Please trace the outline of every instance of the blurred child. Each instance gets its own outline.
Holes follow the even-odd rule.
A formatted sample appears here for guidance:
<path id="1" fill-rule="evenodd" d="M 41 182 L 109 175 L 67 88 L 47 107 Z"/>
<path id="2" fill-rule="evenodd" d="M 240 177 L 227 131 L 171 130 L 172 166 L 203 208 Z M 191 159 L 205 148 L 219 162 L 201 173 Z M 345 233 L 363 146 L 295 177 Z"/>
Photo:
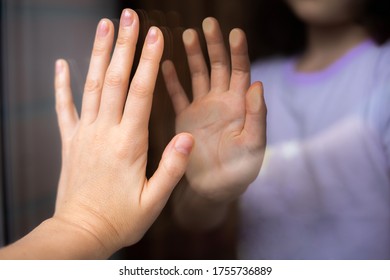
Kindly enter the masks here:
<path id="1" fill-rule="evenodd" d="M 289 58 L 281 57 L 255 62 L 250 69 L 245 37 L 239 29 L 230 33 L 231 64 L 216 20 L 209 18 L 202 22 L 212 68 L 210 77 L 200 48 L 198 36 L 194 30 L 188 30 L 182 35 L 192 76 L 193 102 L 189 101 L 177 78 L 172 63 L 164 62 L 163 72 L 177 115 L 176 124 L 177 132 L 187 131 L 194 135 L 196 143 L 186 174 L 188 185 L 182 187 L 175 199 L 175 215 L 179 223 L 188 228 L 207 230 L 220 224 L 226 217 L 230 203 L 240 197 L 240 224 L 239 257 L 245 259 L 390 259 L 390 45 L 375 42 L 377 31 L 363 21 L 371 11 L 367 7 L 385 1 L 351 0 L 285 0 L 291 10 L 305 25 L 306 43 L 298 54 Z M 249 72 L 253 81 L 260 80 L 264 83 L 267 110 L 267 149 L 264 155 L 265 140 L 265 107 L 261 100 L 261 85 L 255 81 L 250 88 Z M 265 156 L 259 176 L 257 174 Z"/>

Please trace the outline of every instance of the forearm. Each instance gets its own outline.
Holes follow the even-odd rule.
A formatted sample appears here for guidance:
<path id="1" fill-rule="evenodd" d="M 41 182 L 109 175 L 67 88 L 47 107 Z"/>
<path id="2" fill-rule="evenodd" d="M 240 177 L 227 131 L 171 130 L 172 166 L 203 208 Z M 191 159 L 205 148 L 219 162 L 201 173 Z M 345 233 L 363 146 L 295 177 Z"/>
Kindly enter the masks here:
<path id="1" fill-rule="evenodd" d="M 76 225 L 72 225 L 55 218 L 52 218 L 45 221 L 23 238 L 12 244 L 0 250 L 0 259 L 104 259 L 109 257 L 116 250 L 112 248 L 105 248 L 101 242 L 92 234 L 85 229 Z"/>
<path id="2" fill-rule="evenodd" d="M 216 202 L 201 196 L 190 188 L 187 184 L 182 184 L 177 190 L 173 198 L 174 216 L 177 223 L 184 228 L 193 231 L 207 231 L 216 228 L 222 224 L 227 218 L 232 202 Z"/>

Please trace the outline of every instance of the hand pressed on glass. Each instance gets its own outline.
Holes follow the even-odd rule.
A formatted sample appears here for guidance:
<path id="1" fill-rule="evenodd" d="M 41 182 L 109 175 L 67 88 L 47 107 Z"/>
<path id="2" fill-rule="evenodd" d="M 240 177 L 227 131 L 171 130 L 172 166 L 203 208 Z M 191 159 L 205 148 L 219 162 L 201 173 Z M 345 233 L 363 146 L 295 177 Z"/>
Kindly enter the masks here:
<path id="1" fill-rule="evenodd" d="M 63 59 L 56 62 L 55 88 L 56 94 L 56 107 L 62 142 L 62 167 L 55 212 L 54 216 L 44 222 L 28 235 L 0 252 L 0 258 L 106 258 L 120 248 L 133 244 L 138 241 L 160 213 L 173 189 L 184 173 L 193 144 L 192 135 L 184 133 L 176 136 L 165 149 L 160 165 L 153 176 L 148 180 L 145 175 L 147 161 L 148 139 L 148 125 L 153 93 L 163 49 L 163 36 L 158 28 L 152 27 L 149 31 L 144 44 L 138 68 L 128 91 L 129 79 L 138 37 L 139 23 L 136 13 L 126 8 L 122 13 L 117 42 L 111 59 L 114 30 L 112 22 L 106 19 L 100 21 L 97 30 L 84 92 L 80 118 L 74 106 L 72 97 L 68 64 Z"/>
<path id="2" fill-rule="evenodd" d="M 231 55 L 231 64 L 218 23 L 214 18 L 206 18 L 203 23 L 203 28 L 207 44 L 211 67 L 211 75 L 209 75 L 207 66 L 202 53 L 197 32 L 191 29 L 184 31 L 183 39 L 188 59 L 192 81 L 193 102 L 189 101 L 178 79 L 172 62 L 166 61 L 163 65 L 163 72 L 168 91 L 171 97 L 177 115 L 176 122 L 176 132 L 189 132 L 194 135 L 197 144 L 194 149 L 186 175 L 191 186 L 206 197 L 217 201 L 237 198 L 256 177 L 260 169 L 265 147 L 265 123 L 266 109 L 262 94 L 262 83 L 256 82 L 250 85 L 250 62 L 248 56 L 245 34 L 240 29 L 235 29 L 231 32 L 229 38 Z"/>

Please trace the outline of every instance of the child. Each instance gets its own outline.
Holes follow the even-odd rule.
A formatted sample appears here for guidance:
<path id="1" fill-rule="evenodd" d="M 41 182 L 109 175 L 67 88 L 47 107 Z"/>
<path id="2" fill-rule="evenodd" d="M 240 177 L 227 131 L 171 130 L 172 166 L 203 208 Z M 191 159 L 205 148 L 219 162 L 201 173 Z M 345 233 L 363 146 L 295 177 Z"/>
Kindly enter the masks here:
<path id="1" fill-rule="evenodd" d="M 139 21 L 135 12 L 126 8 L 122 14 L 115 50 L 110 61 L 114 30 L 112 22 L 106 19 L 101 20 L 98 26 L 85 88 L 80 119 L 75 109 L 70 88 L 69 71 L 67 63 L 63 60 L 58 60 L 56 64 L 55 89 L 56 93 L 56 106 L 62 142 L 62 170 L 58 190 L 55 213 L 53 217 L 45 221 L 22 239 L 0 250 L 0 259 L 86 259 L 107 258 L 119 249 L 136 243 L 143 235 L 162 210 L 172 190 L 184 173 L 193 143 L 192 135 L 180 134 L 173 139 L 165 150 L 159 167 L 149 181 L 145 176 L 148 145 L 148 124 L 154 87 L 163 50 L 163 37 L 161 31 L 154 26 L 150 29 L 144 44 L 139 65 L 128 92 L 129 77 L 138 36 Z"/>
<path id="2" fill-rule="evenodd" d="M 275 58 L 254 63 L 251 70 L 252 80 L 261 80 L 264 84 L 268 111 L 267 120 L 267 149 L 261 173 L 257 176 L 263 157 L 264 139 L 264 107 L 261 101 L 260 84 L 254 83 L 249 89 L 249 61 L 243 32 L 234 29 L 230 34 L 231 68 L 218 25 L 214 19 L 208 18 L 202 23 L 211 64 L 210 79 L 195 30 L 187 30 L 183 35 L 192 78 L 194 100 L 190 103 L 180 85 L 171 62 L 164 62 L 163 72 L 177 115 L 176 124 L 177 132 L 186 131 L 194 135 L 196 143 L 186 174 L 188 185 L 183 186 L 175 199 L 175 215 L 179 223 L 186 227 L 206 230 L 216 226 L 224 220 L 230 203 L 240 197 L 240 221 L 239 258 L 247 259 L 390 259 L 390 109 L 390 44 L 377 45 L 368 27 L 361 20 L 370 1 L 338 0 L 285 0 L 293 12 L 306 26 L 306 44 L 299 55 L 288 58 Z"/>

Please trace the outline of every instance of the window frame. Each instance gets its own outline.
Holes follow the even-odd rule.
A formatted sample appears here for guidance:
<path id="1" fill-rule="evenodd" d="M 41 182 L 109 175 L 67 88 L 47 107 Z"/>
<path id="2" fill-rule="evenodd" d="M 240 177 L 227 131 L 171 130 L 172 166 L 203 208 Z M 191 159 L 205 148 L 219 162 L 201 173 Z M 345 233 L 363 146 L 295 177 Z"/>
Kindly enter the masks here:
<path id="1" fill-rule="evenodd" d="M 5 200 L 6 192 L 5 159 L 4 157 L 5 153 L 5 117 L 5 106 L 4 81 L 3 60 L 4 62 L 3 47 L 4 49 L 3 42 L 4 24 L 5 22 L 4 17 L 6 6 L 6 1 L 2 1 L 0 5 L 0 27 L 1 25 L 0 32 L 0 86 L 1 84 L 0 91 L 0 246 L 4 246 L 6 243 L 7 228 L 6 217 L 6 198 Z"/>

